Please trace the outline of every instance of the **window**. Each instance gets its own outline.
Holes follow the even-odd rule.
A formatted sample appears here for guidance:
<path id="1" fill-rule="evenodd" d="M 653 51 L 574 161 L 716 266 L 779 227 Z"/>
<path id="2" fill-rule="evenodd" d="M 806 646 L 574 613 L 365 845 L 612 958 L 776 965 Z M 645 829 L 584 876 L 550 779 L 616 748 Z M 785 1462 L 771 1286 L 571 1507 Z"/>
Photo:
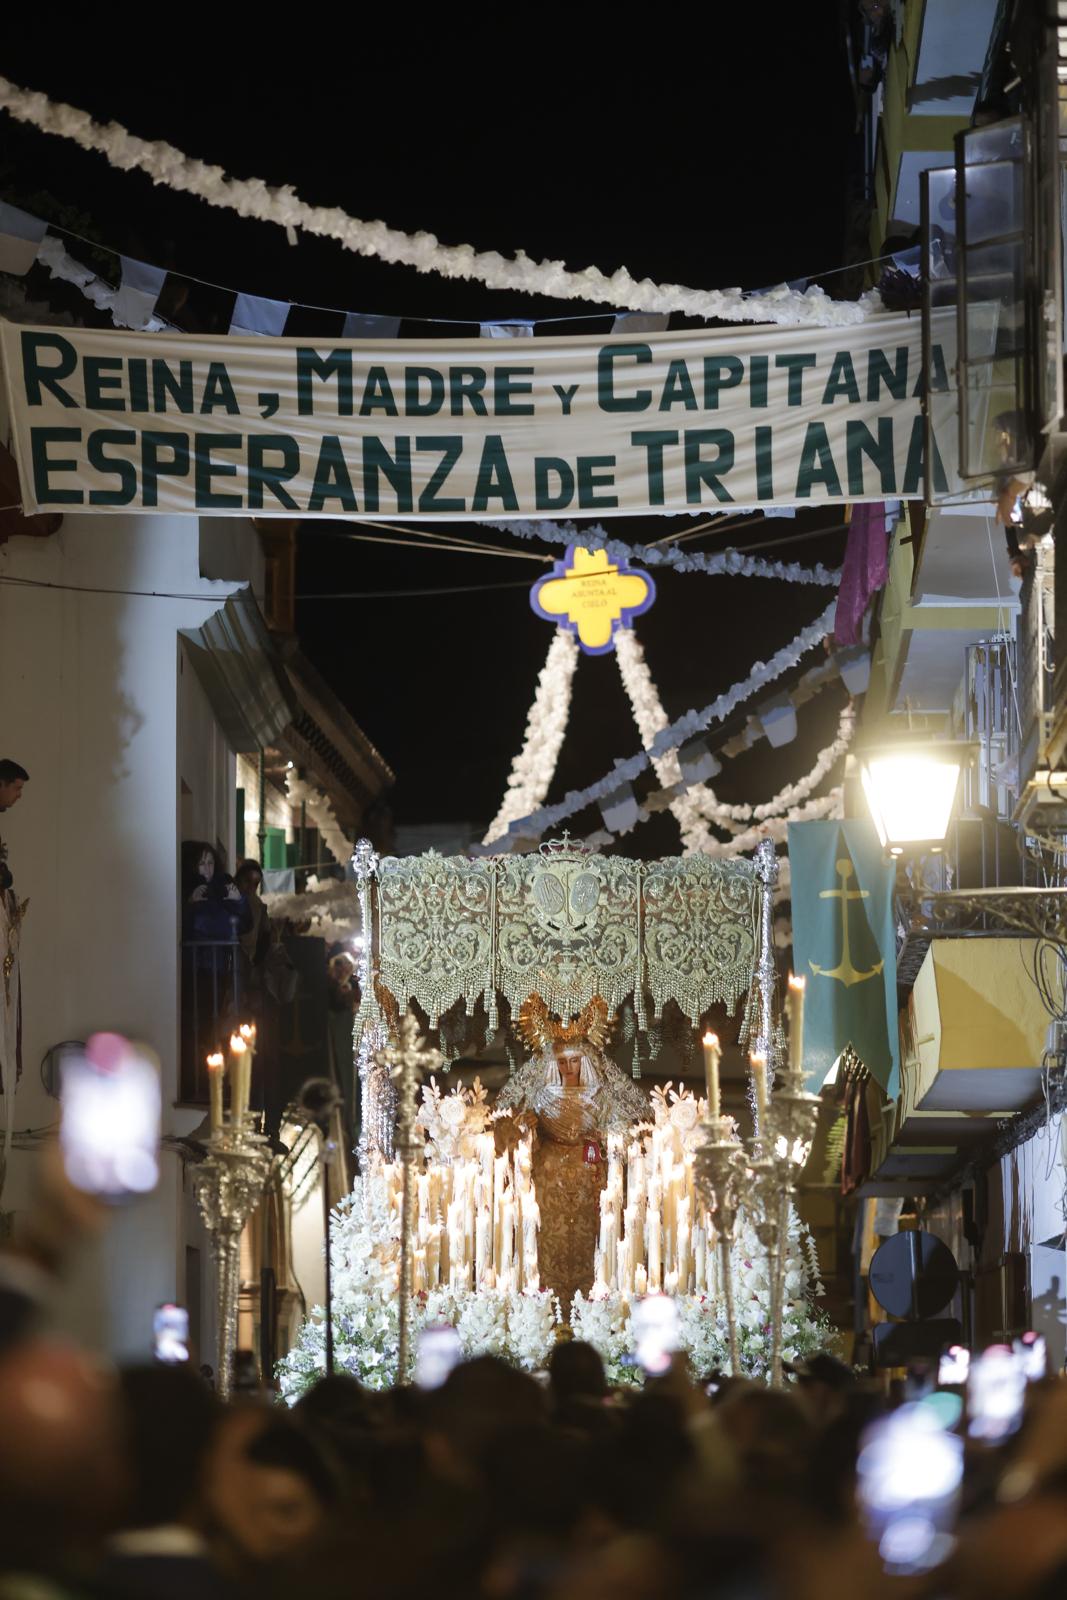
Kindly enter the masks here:
<path id="1" fill-rule="evenodd" d="M 1033 459 L 1032 427 L 1027 398 L 1026 214 L 1027 130 L 1021 117 L 966 131 L 957 136 L 956 182 L 959 386 L 960 390 L 959 469 L 963 479 L 988 478 L 1031 467 Z"/>
<path id="2" fill-rule="evenodd" d="M 923 351 L 925 438 L 925 498 L 930 505 L 970 498 L 975 490 L 960 477 L 958 454 L 959 410 L 957 332 L 957 269 L 958 253 L 955 167 L 928 169 L 921 176 L 923 319 Z"/>

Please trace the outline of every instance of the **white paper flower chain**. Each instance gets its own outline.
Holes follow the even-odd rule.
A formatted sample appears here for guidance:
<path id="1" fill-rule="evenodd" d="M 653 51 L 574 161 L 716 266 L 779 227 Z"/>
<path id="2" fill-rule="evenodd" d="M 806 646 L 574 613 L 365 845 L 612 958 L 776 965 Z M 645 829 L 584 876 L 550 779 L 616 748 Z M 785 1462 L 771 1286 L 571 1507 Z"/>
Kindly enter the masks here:
<path id="1" fill-rule="evenodd" d="M 76 261 L 69 255 L 56 235 L 47 233 L 38 250 L 37 261 L 48 268 L 50 276 L 73 285 L 99 310 L 110 312 L 118 327 L 134 326 L 120 317 L 121 291 Z M 140 331 L 158 332 L 168 325 L 161 319 L 151 316 L 135 324 Z"/>
<path id="2" fill-rule="evenodd" d="M 497 252 L 476 252 L 472 245 L 444 246 L 428 231 L 409 235 L 378 221 L 367 222 L 348 216 L 342 209 L 308 205 L 289 185 L 270 186 L 262 180 L 228 178 L 222 168 L 191 158 L 165 142 L 141 140 L 117 123 L 98 124 L 85 112 L 0 79 L 0 108 L 43 132 L 70 139 L 84 149 L 101 153 L 116 169 L 144 171 L 154 183 L 197 196 L 210 205 L 283 227 L 294 244 L 297 230 L 336 241 L 355 253 L 451 278 L 479 281 L 489 288 L 597 303 L 644 312 L 673 312 L 724 321 L 836 327 L 855 325 L 882 308 L 878 292 L 870 291 L 857 302 L 832 301 L 817 285 L 801 292 L 782 285 L 756 297 L 748 297 L 739 289 L 705 291 L 635 280 L 624 267 L 609 276 L 593 267 L 573 273 L 560 261 L 534 261 L 520 249 L 510 261 Z"/>
<path id="3" fill-rule="evenodd" d="M 769 834 L 759 826 L 773 818 L 784 822 L 811 819 L 811 810 L 798 811 L 849 747 L 853 734 L 853 712 L 850 704 L 841 712 L 837 736 L 819 755 L 808 773 L 763 804 L 721 802 L 708 784 L 685 785 L 675 751 L 654 759 L 653 766 L 665 788 L 682 787 L 669 805 L 678 820 L 686 853 L 734 854 Z M 553 638 L 527 724 L 525 744 L 513 764 L 504 802 L 483 843 L 487 846 L 504 834 L 511 819 L 545 797 L 553 776 L 567 723 L 571 691 L 578 652 L 572 637 L 561 629 Z M 615 639 L 619 669 L 643 742 L 649 747 L 668 722 L 641 646 L 632 630 L 622 630 Z M 715 840 L 706 824 L 743 836 L 745 844 Z M 816 804 L 830 806 L 818 815 L 833 813 L 840 790 Z M 638 820 L 647 820 L 649 813 L 643 809 Z M 756 825 L 740 833 L 743 823 Z"/>
<path id="4" fill-rule="evenodd" d="M 643 744 L 648 749 L 668 724 L 668 718 L 652 679 L 643 650 L 632 629 L 621 629 L 616 636 L 616 654 L 621 676 Z M 670 802 L 670 809 L 679 824 L 686 852 L 698 849 L 705 835 L 695 789 L 680 794 Z M 676 749 L 653 758 L 653 766 L 663 787 L 672 788 L 684 782 Z"/>
<path id="5" fill-rule="evenodd" d="M 771 818 L 746 830 L 727 841 L 717 840 L 707 831 L 697 846 L 686 850 L 684 854 L 703 854 L 716 859 L 730 859 L 754 849 L 761 842 L 768 839 L 779 845 L 787 842 L 789 824 L 843 817 L 843 787 L 837 786 L 826 795 L 806 802 L 783 816 Z M 779 858 L 779 883 L 775 899 L 787 899 L 790 885 L 789 858 L 785 856 Z M 586 837 L 583 842 L 591 848 L 602 849 L 611 844 L 617 836 L 601 829 Z M 646 816 L 637 820 L 648 820 Z"/>
<path id="6" fill-rule="evenodd" d="M 772 800 L 759 805 L 722 803 L 707 783 L 695 783 L 671 801 L 670 809 L 680 823 L 685 848 L 706 851 L 709 838 L 703 821 L 736 832 L 735 824 L 765 821 L 789 811 L 808 798 L 850 746 L 853 732 L 853 714 L 851 705 L 842 710 L 836 739 L 821 751 L 808 775 L 781 790 Z M 632 630 L 623 630 L 615 639 L 621 675 L 644 743 L 648 747 L 668 722 L 641 646 Z M 665 788 L 685 783 L 676 752 L 652 763 Z"/>
<path id="7" fill-rule="evenodd" d="M 294 805 L 303 805 L 326 846 L 337 862 L 343 865 L 347 863 L 352 853 L 352 842 L 344 833 L 332 803 L 326 795 L 293 773 L 286 773 L 286 785 L 288 797 Z"/>
<path id="8" fill-rule="evenodd" d="M 512 765 L 503 802 L 485 838 L 486 844 L 506 833 L 509 824 L 543 803 L 554 775 L 569 717 L 573 679 L 579 653 L 577 641 L 570 632 L 558 628 L 553 636 L 527 721 L 524 744 Z"/>
<path id="9" fill-rule="evenodd" d="M 806 776 L 781 790 L 769 801 L 755 806 L 745 803 L 734 805 L 718 801 L 708 787 L 703 790 L 699 797 L 703 815 L 721 827 L 729 823 L 761 822 L 784 813 L 809 796 L 851 746 L 854 727 L 854 713 L 850 704 L 841 712 L 836 738 L 820 752 L 812 768 Z"/>
<path id="10" fill-rule="evenodd" d="M 840 572 L 818 564 L 808 567 L 796 562 L 769 561 L 746 555 L 732 548 L 716 552 L 691 552 L 672 545 L 627 544 L 598 525 L 579 529 L 567 522 L 496 519 L 480 522 L 481 526 L 529 540 L 534 539 L 562 545 L 578 544 L 589 550 L 604 549 L 611 561 L 622 563 L 637 561 L 649 567 L 664 566 L 683 572 L 702 572 L 708 575 L 760 577 L 797 584 L 836 587 L 840 581 Z"/>
<path id="11" fill-rule="evenodd" d="M 770 818 L 725 841 L 717 839 L 706 830 L 699 843 L 685 850 L 684 854 L 703 854 L 718 859 L 729 859 L 751 851 L 765 839 L 772 839 L 776 844 L 786 842 L 789 824 L 835 817 L 842 815 L 843 789 L 838 787 L 823 796 L 806 802 L 790 810 L 786 815 Z"/>
<path id="12" fill-rule="evenodd" d="M 616 762 L 610 772 L 594 783 L 579 791 L 572 791 L 557 805 L 541 808 L 509 824 L 508 834 L 513 838 L 536 837 L 638 776 L 648 768 L 654 758 L 670 751 L 703 732 L 713 723 L 723 721 L 742 703 L 785 672 L 824 639 L 832 626 L 836 600 L 828 606 L 820 616 L 766 662 L 756 662 L 749 674 L 701 710 L 690 710 L 655 736 L 649 748 L 629 758 Z"/>

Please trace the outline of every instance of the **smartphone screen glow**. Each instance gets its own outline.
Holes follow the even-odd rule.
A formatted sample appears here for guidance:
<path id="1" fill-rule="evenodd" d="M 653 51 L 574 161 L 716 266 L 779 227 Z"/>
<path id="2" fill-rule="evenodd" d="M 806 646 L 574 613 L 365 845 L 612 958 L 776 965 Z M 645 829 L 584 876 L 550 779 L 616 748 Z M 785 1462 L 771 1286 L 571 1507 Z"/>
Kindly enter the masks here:
<path id="1" fill-rule="evenodd" d="M 158 1182 L 161 1097 L 158 1069 L 144 1050 L 115 1034 L 103 1034 L 90 1037 L 84 1052 L 69 1056 L 62 1064 L 62 1109 L 60 1141 L 67 1176 L 77 1188 L 113 1201 L 150 1192 Z"/>
<path id="2" fill-rule="evenodd" d="M 170 1303 L 158 1306 L 154 1314 L 153 1325 L 155 1359 L 164 1364 L 179 1364 L 189 1361 L 189 1316 L 186 1308 Z"/>
<path id="3" fill-rule="evenodd" d="M 679 1347 L 678 1311 L 673 1297 L 660 1294 L 650 1294 L 636 1301 L 632 1307 L 631 1320 L 637 1361 L 648 1375 L 663 1375 L 670 1367 L 673 1355 Z"/>
<path id="4" fill-rule="evenodd" d="M 440 1387 L 454 1368 L 462 1360 L 462 1349 L 459 1335 L 453 1327 L 444 1324 L 425 1328 L 419 1334 L 416 1363 L 415 1382 L 420 1388 L 429 1389 Z"/>

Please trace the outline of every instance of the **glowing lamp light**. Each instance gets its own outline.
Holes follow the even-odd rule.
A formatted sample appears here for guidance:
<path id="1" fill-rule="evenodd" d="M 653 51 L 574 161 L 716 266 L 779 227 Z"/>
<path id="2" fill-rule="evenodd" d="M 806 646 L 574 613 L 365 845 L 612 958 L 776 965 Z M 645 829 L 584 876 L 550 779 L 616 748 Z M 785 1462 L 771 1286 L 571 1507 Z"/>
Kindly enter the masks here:
<path id="1" fill-rule="evenodd" d="M 861 779 L 871 815 L 883 847 L 898 855 L 907 847 L 943 845 L 949 825 L 965 755 L 959 746 L 926 746 L 875 749 L 862 758 Z"/>

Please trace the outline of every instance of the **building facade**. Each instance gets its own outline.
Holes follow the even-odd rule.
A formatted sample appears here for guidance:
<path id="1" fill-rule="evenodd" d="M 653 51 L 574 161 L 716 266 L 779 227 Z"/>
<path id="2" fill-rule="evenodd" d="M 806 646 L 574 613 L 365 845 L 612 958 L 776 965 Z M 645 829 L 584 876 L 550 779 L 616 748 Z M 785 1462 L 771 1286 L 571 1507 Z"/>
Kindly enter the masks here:
<path id="1" fill-rule="evenodd" d="M 188 965 L 203 958 L 183 935 L 183 843 L 208 843 L 231 872 L 242 855 L 257 856 L 268 794 L 283 849 L 307 875 L 343 877 L 352 842 L 363 832 L 384 839 L 389 768 L 286 635 L 270 632 L 264 543 L 254 523 L 179 516 L 104 515 L 6 521 L 0 546 L 0 673 L 3 751 L 31 773 L 22 800 L 4 819 L 3 833 L 20 897 L 29 897 L 21 948 L 23 1014 L 21 1082 L 4 1103 L 14 1142 L 0 1206 L 16 1214 L 28 1204 L 40 1141 L 55 1131 L 59 1114 L 57 1064 L 63 1046 L 105 1029 L 145 1042 L 159 1059 L 163 1094 L 162 1176 L 154 1195 L 118 1210 L 98 1249 L 82 1260 L 57 1312 L 61 1324 L 91 1345 L 127 1359 L 150 1352 L 154 1306 L 172 1300 L 190 1307 L 194 1353 L 212 1362 L 215 1336 L 213 1270 L 188 1176 L 205 1130 L 206 1088 L 190 1033 Z M 294 969 L 313 974 L 315 993 L 293 998 L 321 1005 L 325 1038 L 326 943 L 298 938 Z M 330 1067 L 324 1045 L 311 1062 L 291 1053 L 281 1092 L 287 1098 L 297 1076 Z M 242 1001 L 231 991 L 218 997 L 220 1028 Z M 257 1322 L 258 1257 L 245 1305 Z"/>
<path id="2" fill-rule="evenodd" d="M 873 63 L 863 97 L 868 121 L 870 256 L 914 279 L 914 313 L 923 315 L 928 450 L 925 504 L 911 503 L 891 536 L 888 580 L 870 613 L 871 677 L 859 721 L 858 749 L 892 739 L 955 742 L 969 750 L 953 824 L 941 852 L 906 852 L 898 864 L 896 917 L 901 1089 L 891 1101 L 854 1066 L 844 1099 L 869 1130 L 864 1168 L 848 1180 L 860 1203 L 856 1224 L 855 1328 L 863 1341 L 883 1316 L 865 1278 L 877 1243 L 900 1227 L 927 1227 L 949 1244 L 962 1273 L 952 1312 L 977 1346 L 1034 1328 L 1046 1333 L 1054 1368 L 1065 1360 L 1065 1107 L 1067 928 L 1067 651 L 1055 649 L 1067 573 L 1057 569 L 1057 546 L 1067 513 L 1063 407 L 1067 7 L 928 0 L 882 9 L 863 37 Z M 947 428 L 958 443 L 958 473 L 940 474 L 932 435 Z M 852 761 L 852 815 L 866 812 Z M 956 382 L 938 386 L 939 361 Z"/>

